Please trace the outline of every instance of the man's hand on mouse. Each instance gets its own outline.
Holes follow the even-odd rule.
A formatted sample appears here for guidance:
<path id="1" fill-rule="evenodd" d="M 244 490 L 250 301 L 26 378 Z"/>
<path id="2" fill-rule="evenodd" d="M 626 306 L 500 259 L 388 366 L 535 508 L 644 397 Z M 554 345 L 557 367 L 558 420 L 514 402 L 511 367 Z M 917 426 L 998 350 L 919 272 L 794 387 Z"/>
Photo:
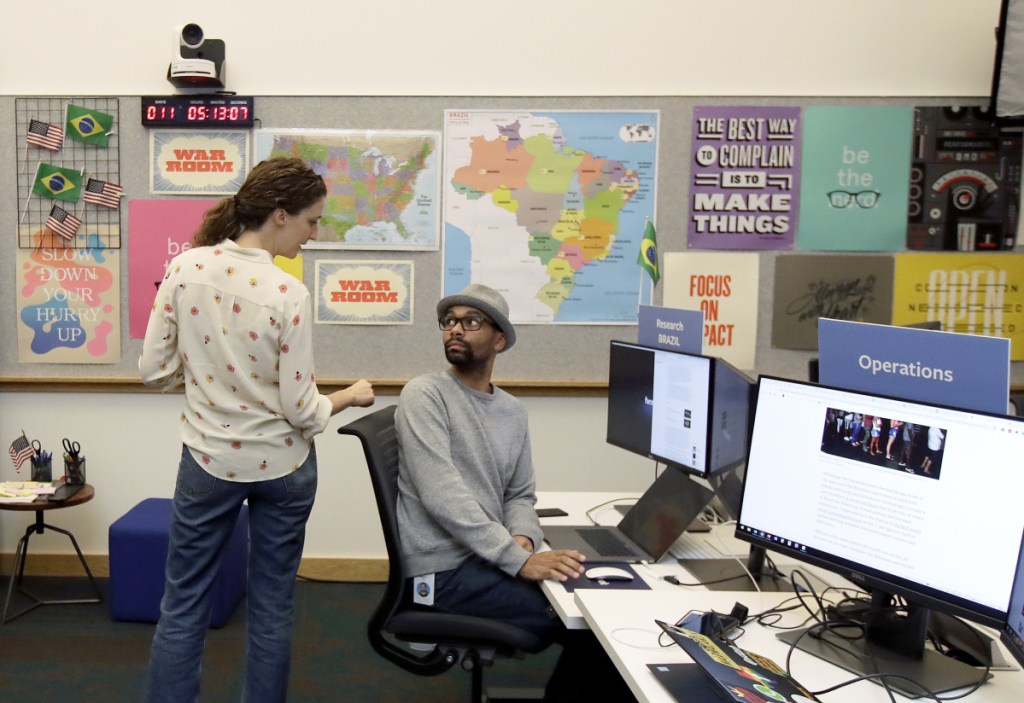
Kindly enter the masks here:
<path id="1" fill-rule="evenodd" d="M 520 570 L 519 576 L 532 581 L 542 581 L 548 579 L 555 579 L 563 582 L 571 578 L 578 578 L 584 571 L 582 564 L 586 556 L 575 550 L 550 550 L 531 555 Z"/>

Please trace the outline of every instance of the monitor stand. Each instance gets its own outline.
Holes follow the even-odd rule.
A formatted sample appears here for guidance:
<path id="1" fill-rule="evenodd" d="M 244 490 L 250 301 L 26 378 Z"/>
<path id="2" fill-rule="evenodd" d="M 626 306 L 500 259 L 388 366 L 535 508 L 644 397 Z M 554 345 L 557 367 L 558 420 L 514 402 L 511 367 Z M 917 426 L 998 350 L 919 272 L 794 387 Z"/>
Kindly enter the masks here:
<path id="1" fill-rule="evenodd" d="M 817 627 L 786 632 L 776 635 L 779 639 L 842 668 L 859 675 L 882 673 L 893 674 L 903 678 L 889 677 L 886 681 L 892 689 L 908 697 L 916 698 L 928 695 L 912 682 L 917 682 L 935 694 L 976 686 L 982 678 L 991 676 L 976 668 L 924 647 L 929 620 L 930 610 L 910 603 L 906 616 L 896 616 L 890 605 L 892 596 L 876 590 L 872 595 L 872 605 L 863 627 L 852 624 L 848 627 L 837 626 L 830 630 Z M 880 685 L 880 680 L 871 679 Z"/>
<path id="2" fill-rule="evenodd" d="M 703 585 L 711 591 L 744 591 L 781 592 L 794 590 L 792 584 L 778 574 L 765 572 L 764 565 L 766 553 L 762 547 L 751 546 L 747 561 L 747 568 L 749 575 L 735 558 L 687 559 L 678 559 L 679 564 L 692 574 Z M 752 582 L 751 575 L 757 580 L 757 589 Z"/>

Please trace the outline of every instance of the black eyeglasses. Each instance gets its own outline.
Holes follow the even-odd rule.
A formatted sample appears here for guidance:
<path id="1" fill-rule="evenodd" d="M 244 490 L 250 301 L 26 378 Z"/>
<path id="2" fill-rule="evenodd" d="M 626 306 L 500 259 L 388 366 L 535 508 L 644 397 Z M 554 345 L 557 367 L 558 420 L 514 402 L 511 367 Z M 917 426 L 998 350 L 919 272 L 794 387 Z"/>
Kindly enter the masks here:
<path id="1" fill-rule="evenodd" d="M 836 208 L 846 208 L 855 204 L 859 207 L 865 209 L 870 209 L 875 207 L 881 194 L 877 191 L 867 191 L 853 192 L 838 190 L 826 193 L 831 207 Z"/>
<path id="2" fill-rule="evenodd" d="M 469 315 L 464 317 L 447 316 L 438 320 L 439 328 L 443 331 L 449 331 L 453 329 L 456 324 L 461 324 L 464 331 L 476 331 L 480 329 L 483 324 L 494 325 L 493 321 L 483 317 L 474 315 Z"/>

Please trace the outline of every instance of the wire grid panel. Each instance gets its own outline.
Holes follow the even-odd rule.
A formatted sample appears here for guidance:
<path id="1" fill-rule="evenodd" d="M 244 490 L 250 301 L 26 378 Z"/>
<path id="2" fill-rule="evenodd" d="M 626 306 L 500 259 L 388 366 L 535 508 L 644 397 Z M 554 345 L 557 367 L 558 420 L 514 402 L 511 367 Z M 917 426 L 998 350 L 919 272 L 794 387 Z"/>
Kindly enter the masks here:
<path id="1" fill-rule="evenodd" d="M 90 248 L 120 249 L 121 245 L 121 207 L 114 209 L 86 202 L 81 197 L 75 202 L 40 197 L 32 192 L 38 166 L 42 163 L 83 172 L 81 191 L 91 177 L 120 185 L 118 130 L 119 126 L 118 101 L 117 97 L 99 98 L 28 97 L 16 99 L 15 105 L 18 142 L 17 174 L 19 211 L 18 248 L 35 248 L 50 242 L 59 247 L 79 249 Z M 110 114 L 114 119 L 106 148 L 86 143 L 68 137 L 65 119 L 67 103 Z M 26 140 L 29 124 L 32 119 L 60 126 L 65 132 L 62 150 L 52 151 L 31 145 Z M 46 226 L 46 221 L 55 203 L 82 221 L 75 237 L 69 241 L 53 236 Z"/>

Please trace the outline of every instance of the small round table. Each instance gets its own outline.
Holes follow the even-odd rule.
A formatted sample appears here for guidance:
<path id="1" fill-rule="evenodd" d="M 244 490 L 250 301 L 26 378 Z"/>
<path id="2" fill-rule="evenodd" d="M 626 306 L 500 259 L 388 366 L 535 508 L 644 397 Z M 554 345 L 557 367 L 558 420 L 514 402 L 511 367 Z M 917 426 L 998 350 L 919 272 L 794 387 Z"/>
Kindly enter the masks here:
<path id="1" fill-rule="evenodd" d="M 94 603 L 102 602 L 102 594 L 96 583 L 92 573 L 73 534 L 69 531 L 46 523 L 43 518 L 44 511 L 73 507 L 89 501 L 95 496 L 95 490 L 91 485 L 85 484 L 72 496 L 64 500 L 52 501 L 43 496 L 30 503 L 0 503 L 0 510 L 19 511 L 34 511 L 36 515 L 35 522 L 29 526 L 17 546 L 14 563 L 0 620 L 0 624 L 4 624 L 42 605 Z M 71 541 L 93 589 L 95 597 L 76 599 L 64 599 L 50 600 L 39 598 L 26 591 L 21 585 L 28 549 L 29 539 L 32 534 L 42 534 L 46 529 L 66 535 Z M 28 606 L 8 617 L 8 611 L 15 588 L 33 602 Z"/>

